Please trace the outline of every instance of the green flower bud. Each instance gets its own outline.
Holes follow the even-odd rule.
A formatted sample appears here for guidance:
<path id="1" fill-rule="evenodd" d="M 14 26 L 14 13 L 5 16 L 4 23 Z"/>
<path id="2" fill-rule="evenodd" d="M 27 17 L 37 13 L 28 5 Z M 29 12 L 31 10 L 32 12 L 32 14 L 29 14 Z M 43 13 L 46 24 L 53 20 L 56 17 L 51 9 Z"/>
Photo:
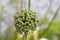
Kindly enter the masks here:
<path id="1" fill-rule="evenodd" d="M 17 32 L 24 33 L 22 32 L 27 33 L 31 30 L 32 31 L 34 31 L 35 30 L 38 25 L 37 25 L 39 21 L 36 15 L 36 13 L 30 10 L 29 10 L 23 9 L 25 10 L 18 11 L 14 17 L 14 24 L 17 31 Z"/>

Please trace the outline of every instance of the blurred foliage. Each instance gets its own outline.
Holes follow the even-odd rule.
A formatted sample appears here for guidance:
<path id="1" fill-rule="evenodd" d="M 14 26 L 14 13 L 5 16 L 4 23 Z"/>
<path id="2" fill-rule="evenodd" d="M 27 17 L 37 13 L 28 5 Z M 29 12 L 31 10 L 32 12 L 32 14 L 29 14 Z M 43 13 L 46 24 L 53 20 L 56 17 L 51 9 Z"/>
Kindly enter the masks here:
<path id="1" fill-rule="evenodd" d="M 48 31 L 45 33 L 45 29 L 43 30 L 39 30 L 37 31 L 38 37 L 38 39 L 43 38 L 43 37 L 48 39 L 49 40 L 54 40 L 52 39 L 54 35 L 57 35 L 59 39 L 60 40 L 60 20 L 56 20 L 55 22 L 54 19 L 50 26 Z M 12 26 L 9 25 L 5 33 L 5 36 L 1 35 L 1 32 L 0 35 L 0 40 L 24 40 L 23 37 L 23 35 L 17 35 L 16 29 L 15 31 L 13 24 Z M 1 31 L 1 23 L 5 18 L 3 15 L 4 12 L 6 12 L 2 9 L 4 9 L 4 7 L 0 7 L 1 11 L 0 9 L 0 33 Z M 19 1 L 20 0 L 10 0 L 12 7 L 16 7 Z M 43 19 L 40 19 L 40 23 L 41 21 L 40 25 L 44 24 L 48 24 L 48 20 L 49 21 L 47 17 Z M 32 32 L 31 34 L 28 34 L 27 39 L 30 40 L 34 40 L 34 36 Z M 56 12 L 56 14 L 57 14 L 57 13 Z M 43 36 L 43 34 L 44 34 L 44 35 Z M 37 38 L 37 37 L 36 36 L 36 38 Z"/>
<path id="2" fill-rule="evenodd" d="M 50 29 L 54 34 L 60 34 L 59 30 L 60 32 L 60 21 L 56 21 L 52 23 Z"/>
<path id="3" fill-rule="evenodd" d="M 17 8 L 19 1 L 20 0 L 10 0 L 10 4 L 15 8 Z"/>
<path id="4" fill-rule="evenodd" d="M 2 5 L 0 8 L 0 39 L 4 40 L 3 39 L 4 37 L 1 33 L 1 22 L 6 18 L 4 18 L 3 14 L 5 11 L 4 12 L 4 7 Z"/>
<path id="5" fill-rule="evenodd" d="M 0 9 L 1 9 L 0 12 L 0 22 L 4 20 L 5 19 L 3 15 L 3 13 L 5 12 L 4 9 L 3 5 Z"/>

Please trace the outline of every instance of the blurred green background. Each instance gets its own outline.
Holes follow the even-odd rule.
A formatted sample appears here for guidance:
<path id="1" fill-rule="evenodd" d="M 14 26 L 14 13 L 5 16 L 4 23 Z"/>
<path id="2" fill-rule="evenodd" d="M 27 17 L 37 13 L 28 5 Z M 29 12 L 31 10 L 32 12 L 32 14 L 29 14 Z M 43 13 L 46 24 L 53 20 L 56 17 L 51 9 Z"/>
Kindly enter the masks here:
<path id="1" fill-rule="evenodd" d="M 36 28 L 38 29 L 35 31 L 33 32 L 35 33 L 28 34 L 27 39 L 28 40 L 60 40 L 60 0 L 31 0 L 31 1 L 30 5 L 31 3 L 30 7 L 32 7 L 30 9 L 38 13 L 37 14 L 37 15 L 40 19 L 40 26 Z M 16 30 L 13 23 L 14 18 L 14 14 L 16 14 L 16 11 L 21 9 L 24 8 L 28 8 L 28 0 L 0 0 L 0 40 L 23 40 L 23 33 L 22 35 L 16 32 Z"/>

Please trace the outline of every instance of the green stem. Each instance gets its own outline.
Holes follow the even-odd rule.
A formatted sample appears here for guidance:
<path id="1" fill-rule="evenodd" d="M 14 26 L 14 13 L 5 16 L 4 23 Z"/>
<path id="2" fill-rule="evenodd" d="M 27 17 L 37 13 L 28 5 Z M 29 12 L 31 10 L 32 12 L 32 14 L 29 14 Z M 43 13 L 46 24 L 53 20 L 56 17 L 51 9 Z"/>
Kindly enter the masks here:
<path id="1" fill-rule="evenodd" d="M 28 9 L 30 9 L 30 4 L 31 0 L 28 0 Z"/>
<path id="2" fill-rule="evenodd" d="M 27 40 L 27 35 L 28 34 L 24 33 L 24 40 Z"/>

